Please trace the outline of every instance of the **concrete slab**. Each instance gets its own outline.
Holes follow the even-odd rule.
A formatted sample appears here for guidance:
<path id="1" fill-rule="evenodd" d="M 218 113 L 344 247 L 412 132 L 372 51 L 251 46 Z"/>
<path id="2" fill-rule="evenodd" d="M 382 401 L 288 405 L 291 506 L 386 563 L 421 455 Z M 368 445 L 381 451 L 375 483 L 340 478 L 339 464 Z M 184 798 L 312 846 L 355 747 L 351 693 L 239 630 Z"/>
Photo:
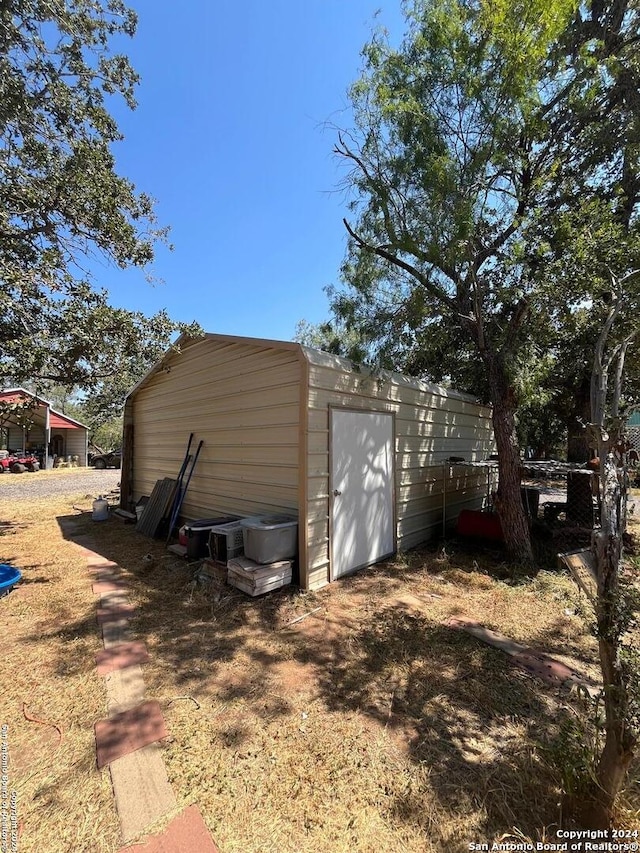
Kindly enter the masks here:
<path id="1" fill-rule="evenodd" d="M 145 699 L 145 689 L 142 668 L 138 665 L 134 665 L 122 670 L 114 670 L 105 676 L 105 683 L 107 694 L 107 709 L 110 716 L 134 709 L 140 705 Z"/>
<path id="2" fill-rule="evenodd" d="M 109 764 L 113 761 L 147 745 L 168 736 L 161 708 L 157 700 L 148 700 L 130 710 L 124 711 L 104 720 L 97 721 L 94 726 L 96 742 L 97 764 L 99 769 Z"/>
<path id="3" fill-rule="evenodd" d="M 137 844 L 121 849 L 118 853 L 220 853 L 219 849 L 213 841 L 198 809 L 195 805 L 187 808 L 170 823 L 164 833 L 151 838 L 145 843 Z"/>
<path id="4" fill-rule="evenodd" d="M 125 843 L 138 836 L 159 819 L 176 808 L 177 804 L 173 790 L 168 780 L 160 746 L 155 742 L 123 757 L 113 760 L 109 766 L 117 809 L 121 824 L 122 836 Z"/>
<path id="5" fill-rule="evenodd" d="M 125 618 L 130 618 L 136 613 L 134 606 L 130 604 L 121 604 L 123 605 L 108 607 L 98 607 L 96 613 L 98 625 L 102 625 L 108 622 L 116 621 Z"/>
<path id="6" fill-rule="evenodd" d="M 110 649 L 117 645 L 131 641 L 132 633 L 129 627 L 129 623 L 127 618 L 104 623 L 102 627 L 103 644 L 106 649 Z"/>
<path id="7" fill-rule="evenodd" d="M 100 595 L 111 592 L 126 592 L 127 588 L 126 584 L 124 581 L 116 579 L 115 577 L 107 578 L 100 576 L 98 580 L 92 584 L 92 590 L 94 594 Z"/>
<path id="8" fill-rule="evenodd" d="M 62 531 L 66 534 L 71 536 L 77 533 L 82 529 L 80 524 L 77 521 L 63 518 L 58 520 L 58 523 Z"/>
<path id="9" fill-rule="evenodd" d="M 101 571 L 89 572 L 92 583 L 96 582 L 109 581 L 116 582 L 124 579 L 123 575 L 120 571 L 108 569 Z"/>
<path id="10" fill-rule="evenodd" d="M 96 565 L 89 563 L 87 567 L 87 572 L 91 575 L 118 575 L 122 574 L 122 569 L 118 564 L 108 565 Z"/>
<path id="11" fill-rule="evenodd" d="M 99 605 L 102 609 L 120 607 L 129 603 L 127 592 L 129 591 L 123 586 L 113 590 L 106 591 L 101 594 L 101 598 Z"/>
<path id="12" fill-rule="evenodd" d="M 98 675 L 104 676 L 116 670 L 121 670 L 136 664 L 141 664 L 149 661 L 149 653 L 144 643 L 140 641 L 129 641 L 131 642 L 122 643 L 115 645 L 108 649 L 104 649 L 96 654 L 96 660 Z"/>
<path id="13" fill-rule="evenodd" d="M 102 570 L 106 568 L 120 568 L 118 564 L 94 552 L 87 552 L 87 570 Z"/>

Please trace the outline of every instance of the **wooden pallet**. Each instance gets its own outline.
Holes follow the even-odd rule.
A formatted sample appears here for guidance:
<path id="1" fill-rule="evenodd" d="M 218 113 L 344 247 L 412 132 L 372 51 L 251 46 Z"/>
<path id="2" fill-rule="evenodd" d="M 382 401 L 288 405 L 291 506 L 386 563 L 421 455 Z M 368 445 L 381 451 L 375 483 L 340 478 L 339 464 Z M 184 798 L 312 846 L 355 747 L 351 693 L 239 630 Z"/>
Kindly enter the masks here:
<path id="1" fill-rule="evenodd" d="M 282 587 L 291 583 L 292 577 L 292 560 L 287 560 L 265 565 L 253 561 L 245 557 L 239 557 L 228 562 L 228 570 L 227 583 L 245 592 L 253 597 Z"/>
<path id="2" fill-rule="evenodd" d="M 206 559 L 201 562 L 199 569 L 199 575 L 205 576 L 209 578 L 223 583 L 227 583 L 228 575 L 228 570 L 227 565 L 210 559 Z"/>

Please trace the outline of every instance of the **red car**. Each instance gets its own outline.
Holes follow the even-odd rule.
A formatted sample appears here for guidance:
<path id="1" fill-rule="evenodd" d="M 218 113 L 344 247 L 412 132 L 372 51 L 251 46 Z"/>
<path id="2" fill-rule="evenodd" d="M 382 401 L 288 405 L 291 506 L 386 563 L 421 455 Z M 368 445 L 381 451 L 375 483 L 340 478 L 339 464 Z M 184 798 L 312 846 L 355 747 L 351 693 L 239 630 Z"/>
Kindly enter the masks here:
<path id="1" fill-rule="evenodd" d="M 26 471 L 34 472 L 40 470 L 40 463 L 38 458 L 30 454 L 15 453 L 11 453 L 7 451 L 0 451 L 0 474 L 9 471 L 13 473 L 23 473 Z"/>

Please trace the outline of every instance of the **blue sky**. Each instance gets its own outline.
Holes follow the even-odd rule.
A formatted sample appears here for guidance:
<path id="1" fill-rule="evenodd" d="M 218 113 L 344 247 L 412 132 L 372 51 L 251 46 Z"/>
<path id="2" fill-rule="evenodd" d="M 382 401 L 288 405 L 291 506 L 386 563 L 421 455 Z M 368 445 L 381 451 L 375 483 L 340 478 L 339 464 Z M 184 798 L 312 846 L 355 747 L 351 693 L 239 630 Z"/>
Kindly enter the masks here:
<path id="1" fill-rule="evenodd" d="M 114 148 L 119 171 L 156 199 L 160 224 L 171 226 L 172 253 L 160 246 L 153 272 L 165 282 L 151 287 L 140 272 L 97 266 L 97 283 L 110 291 L 112 304 L 149 314 L 164 307 L 178 321 L 197 320 L 207 331 L 289 340 L 299 319 L 317 322 L 329 316 L 323 287 L 337 281 L 346 243 L 342 218 L 346 213 L 346 198 L 338 187 L 344 173 L 331 151 L 337 133 L 326 124 L 349 126 L 347 88 L 357 78 L 361 63 L 360 51 L 375 26 L 386 25 L 394 35 L 404 30 L 399 0 L 255 0 L 188 0 L 182 3 L 128 0 L 140 17 L 137 36 L 122 45 L 141 77 L 135 112 L 114 101 L 112 109 L 126 138 Z"/>

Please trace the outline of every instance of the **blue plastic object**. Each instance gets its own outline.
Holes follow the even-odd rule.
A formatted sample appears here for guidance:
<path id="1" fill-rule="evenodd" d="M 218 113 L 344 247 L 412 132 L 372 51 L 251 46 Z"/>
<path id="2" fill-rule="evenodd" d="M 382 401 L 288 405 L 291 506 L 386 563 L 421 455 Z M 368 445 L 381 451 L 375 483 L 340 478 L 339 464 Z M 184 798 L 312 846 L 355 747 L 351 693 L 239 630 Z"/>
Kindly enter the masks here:
<path id="1" fill-rule="evenodd" d="M 11 589 L 22 577 L 21 572 L 16 568 L 10 565 L 4 564 L 0 564 L 0 596 L 8 593 Z"/>

